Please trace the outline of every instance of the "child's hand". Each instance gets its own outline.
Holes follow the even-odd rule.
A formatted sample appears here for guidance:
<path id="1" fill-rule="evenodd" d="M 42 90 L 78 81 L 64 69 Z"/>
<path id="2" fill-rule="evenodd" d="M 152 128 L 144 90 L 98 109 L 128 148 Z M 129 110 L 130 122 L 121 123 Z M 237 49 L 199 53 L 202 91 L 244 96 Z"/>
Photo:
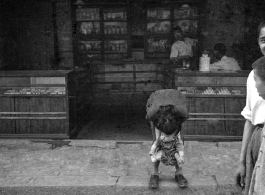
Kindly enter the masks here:
<path id="1" fill-rule="evenodd" d="M 156 156 L 154 152 L 152 151 L 150 151 L 149 154 L 151 158 L 152 163 L 153 162 L 156 162 Z"/>
<path id="2" fill-rule="evenodd" d="M 179 155 L 179 158 L 177 160 L 179 164 L 183 164 L 184 162 L 184 156 Z"/>
<path id="3" fill-rule="evenodd" d="M 156 156 L 153 154 L 149 157 L 151 157 L 151 162 L 156 162 L 157 160 Z"/>
<path id="4" fill-rule="evenodd" d="M 184 162 L 184 153 L 180 151 L 179 153 L 175 153 L 175 157 L 178 163 L 179 164 L 183 164 Z"/>

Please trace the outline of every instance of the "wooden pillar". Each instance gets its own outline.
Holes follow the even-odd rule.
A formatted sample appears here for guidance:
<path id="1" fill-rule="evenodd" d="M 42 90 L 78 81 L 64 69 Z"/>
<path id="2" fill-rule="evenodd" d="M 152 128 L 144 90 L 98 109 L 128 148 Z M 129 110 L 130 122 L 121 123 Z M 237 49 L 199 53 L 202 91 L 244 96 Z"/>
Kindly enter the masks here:
<path id="1" fill-rule="evenodd" d="M 57 45 L 58 68 L 63 69 L 70 69 L 74 68 L 73 59 L 72 35 L 72 31 L 71 12 L 71 1 L 69 0 L 56 0 L 58 1 L 54 1 L 55 5 L 55 15 L 56 23 L 55 21 L 56 27 L 56 33 L 57 41 L 56 39 Z"/>

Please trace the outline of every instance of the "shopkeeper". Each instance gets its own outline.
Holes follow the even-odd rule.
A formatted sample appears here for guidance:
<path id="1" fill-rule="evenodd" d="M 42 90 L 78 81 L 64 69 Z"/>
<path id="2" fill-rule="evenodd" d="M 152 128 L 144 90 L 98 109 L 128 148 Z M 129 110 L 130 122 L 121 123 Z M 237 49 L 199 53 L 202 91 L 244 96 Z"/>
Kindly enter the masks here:
<path id="1" fill-rule="evenodd" d="M 214 47 L 213 56 L 217 61 L 211 64 L 210 65 L 210 69 L 211 71 L 218 70 L 235 71 L 241 70 L 241 69 L 238 63 L 235 59 L 231 57 L 227 57 L 226 54 L 226 46 L 222 43 L 216 43 Z"/>
<path id="2" fill-rule="evenodd" d="M 184 34 L 181 28 L 182 27 L 177 26 L 173 28 L 174 36 L 176 40 L 171 47 L 170 60 L 175 61 L 181 60 L 184 59 L 188 59 L 193 56 L 192 45 L 194 41 L 192 39 L 186 38 L 185 39 Z"/>

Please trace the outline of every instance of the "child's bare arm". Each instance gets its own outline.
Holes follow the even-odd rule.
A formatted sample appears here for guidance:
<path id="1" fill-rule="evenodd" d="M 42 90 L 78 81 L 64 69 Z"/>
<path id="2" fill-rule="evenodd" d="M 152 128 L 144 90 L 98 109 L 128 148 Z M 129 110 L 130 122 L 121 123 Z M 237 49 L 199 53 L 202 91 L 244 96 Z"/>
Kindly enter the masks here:
<path id="1" fill-rule="evenodd" d="M 152 144 L 151 149 L 149 153 L 150 155 L 155 154 L 155 152 L 157 148 L 157 140 Z"/>

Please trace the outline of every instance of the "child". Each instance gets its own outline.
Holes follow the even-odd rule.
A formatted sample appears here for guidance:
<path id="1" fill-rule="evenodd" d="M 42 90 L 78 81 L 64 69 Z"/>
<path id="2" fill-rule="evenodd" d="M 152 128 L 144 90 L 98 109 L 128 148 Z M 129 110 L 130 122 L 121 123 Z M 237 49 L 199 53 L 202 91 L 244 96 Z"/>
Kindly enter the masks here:
<path id="1" fill-rule="evenodd" d="M 164 90 L 159 90 L 151 94 L 151 95 L 147 102 L 147 119 L 149 120 L 153 134 L 154 143 L 152 145 L 150 153 L 151 157 L 154 167 L 154 172 L 151 176 L 149 186 L 152 188 L 157 188 L 159 180 L 158 169 L 160 161 L 167 165 L 175 166 L 176 169 L 175 178 L 176 181 L 180 187 L 187 187 L 187 181 L 182 173 L 182 168 L 178 165 L 184 163 L 184 153 L 182 140 L 180 138 L 181 124 L 188 118 L 188 114 L 187 110 L 185 106 L 185 100 L 181 93 L 177 90 L 173 89 L 166 89 Z"/>
<path id="2" fill-rule="evenodd" d="M 169 165 L 174 166 L 178 164 L 182 164 L 184 163 L 184 159 L 183 144 L 180 140 L 179 137 L 179 133 L 180 129 L 178 129 L 172 132 L 163 132 L 161 129 L 161 134 L 159 138 L 152 144 L 151 150 L 149 153 L 151 157 L 151 161 L 153 162 L 160 161 L 166 165 Z"/>

